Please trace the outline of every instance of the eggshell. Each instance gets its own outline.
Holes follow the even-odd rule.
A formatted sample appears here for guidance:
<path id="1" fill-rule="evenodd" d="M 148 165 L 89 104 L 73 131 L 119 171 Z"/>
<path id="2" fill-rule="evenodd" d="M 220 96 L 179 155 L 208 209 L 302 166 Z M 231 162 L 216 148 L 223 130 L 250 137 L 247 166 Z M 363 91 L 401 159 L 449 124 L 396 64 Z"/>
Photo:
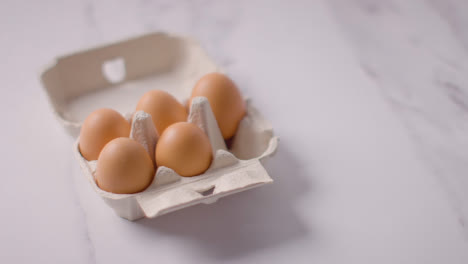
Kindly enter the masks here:
<path id="1" fill-rule="evenodd" d="M 215 72 L 204 75 L 196 84 L 192 91 L 191 98 L 202 96 L 207 98 L 214 114 L 224 139 L 232 138 L 236 132 L 240 122 L 246 113 L 246 105 L 237 87 L 231 79 L 220 73 Z"/>
<path id="2" fill-rule="evenodd" d="M 198 175 L 206 171 L 210 166 L 212 159 L 212 151 L 210 142 L 206 134 L 199 127 L 194 124 L 186 122 L 179 122 L 168 127 L 160 137 L 156 146 L 156 155 L 155 157 L 157 166 L 164 166 L 172 169 L 180 175 L 187 177 Z"/>
<path id="3" fill-rule="evenodd" d="M 166 92 L 161 90 L 152 90 L 145 93 L 140 99 L 136 108 L 136 112 L 141 110 L 148 113 L 152 116 L 153 122 L 159 135 L 161 135 L 165 129 L 173 123 L 186 121 L 188 115 L 185 107 L 180 103 L 173 96 Z"/>
<path id="4" fill-rule="evenodd" d="M 155 172 L 152 161 L 147 152 L 141 144 L 129 138 L 118 138 L 109 142 L 102 151 L 97 162 L 96 173 L 96 183 L 101 189 L 110 192 L 120 194 L 128 194 L 140 192 L 147 188 L 151 183 L 154 177 Z"/>
<path id="5" fill-rule="evenodd" d="M 68 133 L 74 137 L 79 135 L 82 122 L 91 111 L 105 105 L 130 115 L 134 112 L 136 103 L 144 92 L 153 87 L 162 87 L 180 100 L 189 98 L 194 84 L 205 74 L 221 70 L 194 39 L 159 32 L 136 37 L 63 56 L 51 63 L 40 76 L 55 115 Z M 190 121 L 203 129 L 210 139 L 213 151 L 213 160 L 208 170 L 202 175 L 195 177 L 181 177 L 171 169 L 160 167 L 151 185 L 143 191 L 135 194 L 116 194 L 102 190 L 96 183 L 96 160 L 88 161 L 79 152 L 79 138 L 75 141 L 73 151 L 90 186 L 115 212 L 119 216 L 132 221 L 143 217 L 153 218 L 198 204 L 210 204 L 224 197 L 273 182 L 262 164 L 277 151 L 278 140 L 267 120 L 262 117 L 251 103 L 246 102 L 247 113 L 240 123 L 234 137 L 232 149 L 228 152 L 222 146 L 224 142 L 222 136 L 208 102 L 208 100 L 192 100 Z M 142 116 L 140 121 L 136 113 L 132 121 L 139 120 L 138 126 L 133 128 L 136 141 L 151 146 L 156 138 L 152 118 L 148 115 Z M 109 82 L 101 68 L 111 58 L 122 58 L 124 62 L 125 80 L 118 83 Z M 206 194 L 205 190 L 211 190 L 212 194 Z"/>
<path id="6" fill-rule="evenodd" d="M 130 124 L 121 114 L 114 110 L 105 108 L 101 108 L 91 113 L 84 122 L 80 132 L 80 136 L 79 149 L 84 158 L 88 160 L 97 160 L 101 151 L 106 144 L 112 140 L 119 137 L 128 137 L 130 133 Z"/>

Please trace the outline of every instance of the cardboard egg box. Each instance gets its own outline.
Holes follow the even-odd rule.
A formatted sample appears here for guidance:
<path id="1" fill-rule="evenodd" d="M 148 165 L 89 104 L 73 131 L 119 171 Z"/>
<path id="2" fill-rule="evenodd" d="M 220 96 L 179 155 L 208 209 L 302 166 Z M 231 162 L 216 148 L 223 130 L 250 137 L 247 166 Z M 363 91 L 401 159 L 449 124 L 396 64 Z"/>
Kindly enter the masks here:
<path id="1" fill-rule="evenodd" d="M 175 36 L 163 33 L 154 33 L 61 57 L 43 72 L 41 78 L 54 112 L 69 134 L 77 138 L 73 150 L 82 170 L 92 187 L 115 212 L 119 216 L 129 220 L 136 220 L 144 217 L 153 218 L 180 209 L 201 203 L 208 204 L 215 202 L 222 197 L 273 182 L 261 163 L 276 152 L 278 139 L 274 134 L 271 126 L 254 107 L 250 101 L 246 99 L 247 113 L 241 122 L 232 142 L 230 149 L 227 148 L 209 104 L 205 97 L 198 97 L 192 100 L 188 121 L 200 127 L 209 137 L 213 153 L 213 160 L 208 170 L 202 175 L 191 177 L 181 177 L 170 168 L 159 166 L 151 185 L 143 191 L 135 194 L 114 194 L 100 189 L 95 182 L 96 161 L 87 161 L 81 154 L 78 147 L 79 140 L 78 135 L 83 120 L 94 110 L 105 107 L 117 110 L 132 122 L 130 137 L 142 144 L 154 161 L 154 150 L 158 139 L 158 135 L 149 114 L 142 111 L 133 112 L 140 97 L 147 91 L 155 89 L 166 90 L 183 103 L 188 99 L 195 84 L 204 74 L 211 72 L 222 72 L 197 43 L 189 38 Z"/>

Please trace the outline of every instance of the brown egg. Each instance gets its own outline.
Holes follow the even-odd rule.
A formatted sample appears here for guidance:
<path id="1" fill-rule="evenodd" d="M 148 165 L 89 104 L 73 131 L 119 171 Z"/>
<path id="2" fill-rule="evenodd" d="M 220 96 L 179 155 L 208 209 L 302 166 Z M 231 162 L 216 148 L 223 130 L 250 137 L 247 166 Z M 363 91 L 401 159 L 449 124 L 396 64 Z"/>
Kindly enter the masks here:
<path id="1" fill-rule="evenodd" d="M 196 84 L 192 91 L 191 98 L 202 96 L 207 98 L 209 102 L 224 139 L 228 139 L 234 136 L 235 133 L 240 122 L 246 113 L 246 105 L 238 89 L 231 79 L 224 75 L 219 73 L 209 73 L 202 77 Z"/>
<path id="2" fill-rule="evenodd" d="M 103 108 L 104 109 L 99 109 L 91 113 L 84 122 L 81 129 L 79 143 L 79 149 L 84 158 L 88 160 L 97 160 L 100 153 L 104 146 L 113 139 L 120 137 L 128 137 L 130 133 L 130 125 L 122 115 L 115 110 Z"/>
<path id="3" fill-rule="evenodd" d="M 212 160 L 212 154 L 211 145 L 207 136 L 202 129 L 191 123 L 185 122 L 180 122 L 169 126 L 160 137 L 156 146 L 155 156 L 157 165 L 160 166 L 164 166 L 172 169 L 180 175 L 187 177 L 201 174 L 208 169 Z"/>
<path id="4" fill-rule="evenodd" d="M 168 93 L 164 91 L 158 90 L 153 90 L 144 94 L 139 101 L 137 106 L 136 111 L 142 110 L 151 115 L 156 129 L 159 135 L 161 135 L 165 129 L 173 123 L 186 121 L 188 115 L 186 110 L 184 106 L 176 100 L 173 96 Z"/>
<path id="5" fill-rule="evenodd" d="M 96 173 L 96 181 L 98 186 L 103 190 L 114 193 L 123 194 L 128 194 L 140 192 L 147 188 L 151 183 L 154 177 L 155 171 L 152 161 L 148 153 L 140 143 L 129 138 L 118 138 L 109 142 L 102 150 L 97 162 Z"/>

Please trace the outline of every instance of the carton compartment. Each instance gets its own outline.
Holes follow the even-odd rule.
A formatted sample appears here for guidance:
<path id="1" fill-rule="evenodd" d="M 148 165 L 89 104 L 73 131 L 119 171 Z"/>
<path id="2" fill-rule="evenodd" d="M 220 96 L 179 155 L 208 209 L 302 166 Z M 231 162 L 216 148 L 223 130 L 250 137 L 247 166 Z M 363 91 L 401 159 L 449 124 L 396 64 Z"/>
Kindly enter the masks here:
<path id="1" fill-rule="evenodd" d="M 107 107 L 115 109 L 125 115 L 128 119 L 132 118 L 132 128 L 130 137 L 142 144 L 154 160 L 154 150 L 158 137 L 150 115 L 142 111 L 132 113 L 139 99 L 146 91 L 154 89 L 166 90 L 182 102 L 189 97 L 192 89 L 197 80 L 207 73 L 220 70 L 195 41 L 186 38 L 178 37 L 162 33 L 155 33 L 59 58 L 56 62 L 42 73 L 42 80 L 55 113 L 62 124 L 72 136 L 77 136 L 82 122 L 87 115 L 98 108 Z M 95 184 L 96 161 L 87 161 L 81 155 L 78 148 L 79 138 L 75 142 L 74 149 L 75 155 L 92 187 L 115 212 L 119 216 L 129 220 L 134 220 L 144 217 L 154 217 L 200 203 L 209 204 L 215 202 L 221 197 L 273 182 L 261 164 L 265 159 L 276 152 L 278 141 L 270 125 L 247 99 L 247 114 L 241 122 L 228 151 L 207 99 L 199 96 L 193 100 L 188 120 L 201 128 L 208 136 L 211 143 L 214 158 L 210 167 L 204 174 L 192 177 L 182 177 L 169 168 L 159 166 L 152 184 L 142 192 L 134 194 L 114 194 L 102 190 Z"/>
<path id="2" fill-rule="evenodd" d="M 61 57 L 42 74 L 42 81 L 57 116 L 64 124 L 68 132 L 74 137 L 78 136 L 82 121 L 93 111 L 98 108 L 106 107 L 114 109 L 125 115 L 133 111 L 140 97 L 147 91 L 157 89 L 168 91 L 180 101 L 187 99 L 195 82 L 202 76 L 208 72 L 219 71 L 218 67 L 211 61 L 199 45 L 190 39 L 177 37 L 162 33 L 155 33 L 101 47 Z"/>

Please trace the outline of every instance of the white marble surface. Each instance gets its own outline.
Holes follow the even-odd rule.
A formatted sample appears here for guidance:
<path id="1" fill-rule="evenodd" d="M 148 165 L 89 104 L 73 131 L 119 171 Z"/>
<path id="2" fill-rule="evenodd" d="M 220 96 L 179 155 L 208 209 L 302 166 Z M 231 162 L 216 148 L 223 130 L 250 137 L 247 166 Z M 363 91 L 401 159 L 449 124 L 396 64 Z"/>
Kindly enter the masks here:
<path id="1" fill-rule="evenodd" d="M 468 3 L 462 0 L 398 1 L 357 0 L 303 1 L 1 1 L 0 6 L 0 64 L 2 128 L 0 157 L 3 182 L 0 186 L 1 229 L 0 244 L 0 263 L 376 263 L 468 263 L 468 29 Z M 83 177 L 71 151 L 72 139 L 67 136 L 54 118 L 38 79 L 41 68 L 58 55 L 147 32 L 160 30 L 193 36 L 199 40 L 215 60 L 224 67 L 269 119 L 282 139 L 279 151 L 267 168 L 275 180 L 275 184 L 225 198 L 212 205 L 200 205 L 151 220 L 131 222 L 116 217 L 92 190 Z"/>

